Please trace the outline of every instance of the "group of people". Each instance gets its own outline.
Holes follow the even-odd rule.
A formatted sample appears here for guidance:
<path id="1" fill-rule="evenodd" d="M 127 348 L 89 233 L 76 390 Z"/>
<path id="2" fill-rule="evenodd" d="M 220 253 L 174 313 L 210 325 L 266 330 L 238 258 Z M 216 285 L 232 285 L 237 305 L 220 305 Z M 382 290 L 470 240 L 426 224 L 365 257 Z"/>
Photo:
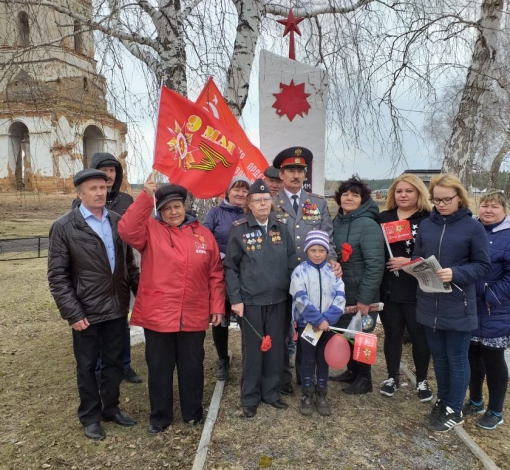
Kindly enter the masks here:
<path id="1" fill-rule="evenodd" d="M 80 404 L 77 414 L 88 438 L 101 440 L 105 436 L 100 420 L 131 427 L 136 422 L 119 408 L 119 386 L 124 375 L 123 356 L 130 292 L 136 295 L 130 323 L 144 328 L 150 405 L 149 434 L 162 433 L 173 421 L 173 371 L 177 368 L 180 407 L 184 421 L 194 425 L 203 423 L 204 339 L 210 324 L 218 357 L 216 376 L 221 381 L 229 378 L 228 327 L 231 316 L 237 316 L 242 336 L 241 404 L 244 417 L 254 418 L 262 401 L 280 410 L 289 407 L 281 396 L 293 393 L 291 357 L 295 355 L 295 381 L 301 388 L 300 413 L 308 417 L 316 410 L 323 417 L 331 413 L 327 397 L 329 381 L 344 383 L 342 390 L 350 395 L 373 392 L 371 366 L 351 358 L 344 372 L 330 377 L 325 357 L 326 344 L 334 334 L 329 327 L 347 328 L 357 311 L 363 316 L 363 331 L 372 332 L 378 319 L 370 305 L 381 301 L 385 304 L 380 316 L 384 331 L 384 351 L 388 378 L 381 384 L 380 393 L 391 398 L 398 389 L 404 330 L 409 331 L 416 374 L 418 400 L 428 403 L 434 397 L 428 381 L 429 360 L 432 356 L 437 385 L 437 399 L 429 415 L 429 429 L 444 432 L 463 422 L 465 414 L 483 414 L 476 424 L 490 430 L 503 422 L 502 413 L 508 377 L 504 351 L 510 340 L 510 216 L 506 216 L 506 199 L 501 192 L 490 192 L 481 199 L 479 221 L 472 217 L 466 192 L 457 178 L 446 173 L 433 178 L 428 189 L 419 178 L 405 172 L 389 187 L 386 210 L 380 213 L 367 185 L 356 175 L 341 183 L 334 196 L 339 212 L 332 221 L 324 197 L 303 191 L 307 168 L 314 156 L 305 147 L 291 147 L 280 152 L 265 173 L 265 179 L 250 183 L 244 176 L 233 178 L 220 205 L 210 209 L 202 224 L 186 207 L 187 189 L 174 183 L 158 187 L 150 174 L 142 191 L 121 217 L 106 207 L 108 174 L 95 168 L 79 171 L 74 180 L 80 204 L 53 224 L 50 233 L 48 280 L 59 311 L 72 327 Z M 435 274 L 453 287 L 451 293 L 429 294 L 419 289 L 416 279 L 401 270 L 412 258 L 435 256 L 443 268 Z M 409 220 L 412 239 L 386 245 L 380 223 Z M 484 405 L 482 387 L 486 376 L 489 393 L 488 406 Z M 313 346 L 303 331 L 310 328 L 318 339 Z M 94 378 L 97 358 L 101 358 L 99 386 Z M 141 253 L 141 272 L 132 253 Z M 463 403 L 469 386 L 469 400 Z"/>

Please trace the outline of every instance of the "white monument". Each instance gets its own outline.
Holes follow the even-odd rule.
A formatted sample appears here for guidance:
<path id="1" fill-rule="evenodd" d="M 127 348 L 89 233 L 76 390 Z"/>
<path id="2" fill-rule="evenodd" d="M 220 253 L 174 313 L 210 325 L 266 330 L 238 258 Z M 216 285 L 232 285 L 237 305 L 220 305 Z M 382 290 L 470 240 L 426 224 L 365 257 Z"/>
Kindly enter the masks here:
<path id="1" fill-rule="evenodd" d="M 35 190 L 52 191 L 72 188 L 72 177 L 78 171 L 88 166 L 91 155 L 98 151 L 107 151 L 115 155 L 125 167 L 125 144 L 126 126 L 108 112 L 105 96 L 105 79 L 96 73 L 96 62 L 94 58 L 93 32 L 70 17 L 35 2 L 22 5 L 4 1 L 0 6 L 0 60 L 2 67 L 0 78 L 0 190 Z M 92 15 L 91 0 L 74 0 L 65 5 L 86 16 Z"/>
<path id="2" fill-rule="evenodd" d="M 263 50 L 260 59 L 259 89 L 260 97 L 260 149 L 271 165 L 274 157 L 282 150 L 288 147 L 302 146 L 311 150 L 314 155 L 312 169 L 312 192 L 323 195 L 325 179 L 324 170 L 325 163 L 326 133 L 327 76 L 325 71 Z"/>

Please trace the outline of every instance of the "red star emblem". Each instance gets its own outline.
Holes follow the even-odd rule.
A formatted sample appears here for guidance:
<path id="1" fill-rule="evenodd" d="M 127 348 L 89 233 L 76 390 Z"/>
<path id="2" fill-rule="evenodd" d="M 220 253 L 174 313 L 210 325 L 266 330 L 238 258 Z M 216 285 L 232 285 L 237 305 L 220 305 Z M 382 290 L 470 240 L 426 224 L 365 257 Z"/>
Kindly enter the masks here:
<path id="1" fill-rule="evenodd" d="M 299 30 L 298 24 L 304 20 L 304 18 L 295 18 L 292 10 L 290 8 L 288 18 L 284 20 L 277 20 L 277 22 L 285 26 L 284 36 L 290 33 L 289 50 L 289 58 L 295 61 L 295 47 L 294 32 L 301 35 L 300 28 Z"/>
<path id="2" fill-rule="evenodd" d="M 277 22 L 285 26 L 284 35 L 284 36 L 291 32 L 295 32 L 300 35 L 301 35 L 300 28 L 299 30 L 298 24 L 302 22 L 305 18 L 296 18 L 294 17 L 292 9 L 289 10 L 288 18 L 284 20 L 277 20 Z"/>
<path id="3" fill-rule="evenodd" d="M 305 83 L 295 85 L 293 79 L 289 84 L 280 83 L 281 92 L 273 94 L 276 98 L 276 100 L 272 106 L 280 117 L 286 115 L 291 122 L 297 114 L 303 117 L 303 114 L 307 114 L 311 106 L 306 99 L 311 95 L 305 92 Z"/>

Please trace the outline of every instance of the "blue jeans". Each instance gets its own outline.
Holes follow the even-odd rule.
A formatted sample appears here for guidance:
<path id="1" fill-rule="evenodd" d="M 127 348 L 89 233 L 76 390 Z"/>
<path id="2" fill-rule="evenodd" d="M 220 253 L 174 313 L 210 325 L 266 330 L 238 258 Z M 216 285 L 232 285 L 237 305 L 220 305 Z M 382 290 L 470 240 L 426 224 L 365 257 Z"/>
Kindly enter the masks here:
<path id="1" fill-rule="evenodd" d="M 437 384 L 437 397 L 457 413 L 461 412 L 464 400 L 470 379 L 470 369 L 468 355 L 471 336 L 471 332 L 462 332 L 446 330 L 437 330 L 434 332 L 432 328 L 425 326 L 424 329 L 429 346 L 433 361 Z"/>

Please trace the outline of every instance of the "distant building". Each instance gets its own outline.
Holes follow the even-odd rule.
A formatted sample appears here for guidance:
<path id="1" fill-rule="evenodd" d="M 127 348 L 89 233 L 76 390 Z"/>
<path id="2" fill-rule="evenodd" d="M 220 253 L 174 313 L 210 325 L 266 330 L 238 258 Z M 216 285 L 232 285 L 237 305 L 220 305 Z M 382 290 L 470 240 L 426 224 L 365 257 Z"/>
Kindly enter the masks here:
<path id="1" fill-rule="evenodd" d="M 409 169 L 404 171 L 406 172 L 404 173 L 409 173 L 413 174 L 417 176 L 428 186 L 430 182 L 431 179 L 435 176 L 441 173 L 441 169 Z"/>
<path id="2" fill-rule="evenodd" d="M 107 109 L 105 78 L 97 73 L 94 57 L 93 32 L 70 17 L 35 2 L 22 5 L 3 1 L 0 5 L 0 62 L 2 66 L 0 77 L 0 190 L 31 190 L 54 191 L 72 188 L 72 177 L 76 172 L 89 165 L 89 159 L 95 151 L 107 151 L 115 155 L 125 167 L 126 151 L 125 147 L 126 125 L 115 118 Z M 92 11 L 91 0 L 71 0 L 65 5 L 85 16 L 90 16 Z"/>

